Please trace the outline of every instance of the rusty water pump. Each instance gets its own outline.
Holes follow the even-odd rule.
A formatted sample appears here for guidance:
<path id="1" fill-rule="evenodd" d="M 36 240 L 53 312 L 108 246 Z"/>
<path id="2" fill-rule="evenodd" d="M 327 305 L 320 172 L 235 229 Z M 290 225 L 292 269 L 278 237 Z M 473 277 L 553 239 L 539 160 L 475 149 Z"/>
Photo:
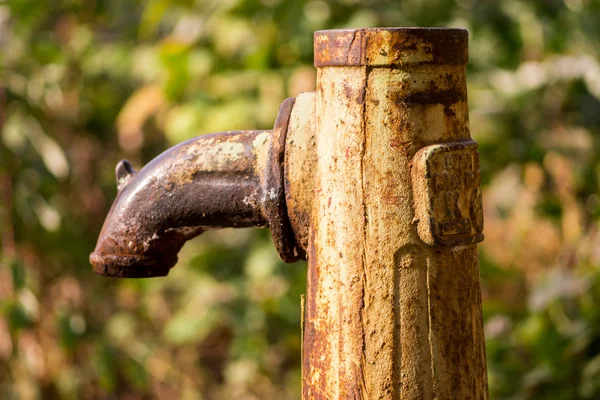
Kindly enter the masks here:
<path id="1" fill-rule="evenodd" d="M 195 138 L 169 149 L 136 173 L 126 160 L 117 164 L 118 193 L 90 259 L 97 273 L 120 277 L 164 276 L 177 263 L 177 254 L 184 242 L 210 228 L 259 226 L 269 227 L 278 253 L 285 262 L 308 259 L 308 278 L 303 342 L 303 399 L 487 399 L 487 385 L 476 243 L 484 239 L 477 144 L 470 138 L 466 89 L 467 32 L 460 29 L 409 28 L 368 28 L 315 32 L 315 65 L 317 69 L 317 90 L 283 102 L 273 130 L 225 132 Z"/>

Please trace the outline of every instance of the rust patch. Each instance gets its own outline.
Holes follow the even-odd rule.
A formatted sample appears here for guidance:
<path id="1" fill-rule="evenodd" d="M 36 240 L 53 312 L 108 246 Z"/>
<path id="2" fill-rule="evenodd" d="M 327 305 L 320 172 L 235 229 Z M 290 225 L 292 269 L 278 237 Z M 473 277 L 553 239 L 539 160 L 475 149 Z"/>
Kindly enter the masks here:
<path id="1" fill-rule="evenodd" d="M 315 56 L 314 63 L 316 67 L 327 66 L 335 66 L 362 65 L 363 55 L 363 46 L 362 39 L 364 30 L 358 29 L 350 29 L 346 30 L 335 30 L 317 31 L 314 35 L 314 52 Z"/>
<path id="2" fill-rule="evenodd" d="M 444 105 L 447 108 L 459 101 L 466 101 L 466 96 L 463 90 L 447 89 L 449 90 L 442 90 L 436 91 L 430 90 L 421 92 L 403 93 L 395 91 L 391 93 L 391 100 L 398 103 L 415 104 L 421 105 L 440 104 Z"/>
<path id="3" fill-rule="evenodd" d="M 457 115 L 456 114 L 450 107 L 451 106 L 445 106 L 444 109 L 444 114 L 449 117 L 453 117 Z"/>
<path id="4" fill-rule="evenodd" d="M 466 42 L 468 39 L 468 34 L 466 30 L 456 29 L 457 30 L 441 29 L 424 29 L 419 32 L 418 38 L 410 35 L 404 35 L 402 39 L 394 41 L 392 48 L 396 54 L 418 51 L 420 43 L 426 43 L 422 47 L 423 51 L 431 55 L 432 60 L 428 62 L 424 60 L 423 64 L 440 64 L 444 65 L 457 64 L 467 64 L 467 59 Z"/>
<path id="5" fill-rule="evenodd" d="M 382 199 L 383 203 L 388 204 L 399 204 L 405 200 L 402 196 L 399 196 L 389 195 L 387 196 L 383 196 Z"/>
<path id="6" fill-rule="evenodd" d="M 347 98 L 350 99 L 354 99 L 356 103 L 360 105 L 364 104 L 365 97 L 365 93 L 364 89 L 362 90 L 356 90 L 346 83 L 345 82 L 343 86 L 344 88 L 344 92 Z"/>
<path id="7" fill-rule="evenodd" d="M 352 88 L 346 83 L 344 83 L 344 92 L 347 98 L 350 99 L 354 96 L 354 92 Z"/>
<path id="8" fill-rule="evenodd" d="M 391 148 L 402 151 L 404 151 L 411 146 L 411 143 L 409 142 L 404 141 L 400 139 L 391 139 L 389 143 Z"/>
<path id="9" fill-rule="evenodd" d="M 316 321 L 319 315 L 328 314 L 328 308 L 326 304 L 320 303 L 317 306 L 317 299 L 320 295 L 320 291 L 324 290 L 321 275 L 320 267 L 316 260 L 318 260 L 318 252 L 314 238 L 314 231 L 311 229 L 307 251 L 308 261 L 306 302 L 304 330 L 303 357 L 303 380 L 302 387 L 303 399 L 317 399 L 328 400 L 333 398 L 325 392 L 328 388 L 323 384 L 326 378 L 326 374 L 329 369 L 331 361 L 328 356 L 326 343 L 327 337 L 325 333 L 331 330 L 326 326 L 316 326 L 314 321 Z M 321 319 L 321 323 L 326 322 Z"/>

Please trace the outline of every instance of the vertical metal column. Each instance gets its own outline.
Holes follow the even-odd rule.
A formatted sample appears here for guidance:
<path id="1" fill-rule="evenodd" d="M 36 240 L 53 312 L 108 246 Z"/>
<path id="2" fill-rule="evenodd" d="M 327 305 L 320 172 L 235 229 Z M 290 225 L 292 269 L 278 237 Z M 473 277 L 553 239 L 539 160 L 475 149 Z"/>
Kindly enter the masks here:
<path id="1" fill-rule="evenodd" d="M 487 387 L 478 262 L 476 244 L 483 239 L 478 156 L 475 143 L 470 139 L 466 90 L 467 32 L 459 29 L 394 28 L 322 31 L 315 34 L 315 65 L 318 69 L 315 104 L 316 124 L 316 161 L 314 191 L 307 252 L 309 264 L 304 333 L 303 399 L 487 399 Z"/>

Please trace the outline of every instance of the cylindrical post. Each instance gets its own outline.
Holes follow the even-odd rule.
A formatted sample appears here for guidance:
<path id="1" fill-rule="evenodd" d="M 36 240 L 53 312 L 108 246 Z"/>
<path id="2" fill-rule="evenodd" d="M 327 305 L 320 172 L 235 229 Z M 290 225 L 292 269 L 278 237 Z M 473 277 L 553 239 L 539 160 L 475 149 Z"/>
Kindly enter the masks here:
<path id="1" fill-rule="evenodd" d="M 470 139 L 466 90 L 467 32 L 459 29 L 433 29 L 403 28 L 320 31 L 315 34 L 315 65 L 318 69 L 316 100 L 316 169 L 307 254 L 309 263 L 304 332 L 303 399 L 487 399 L 487 387 L 478 262 L 476 243 L 482 239 L 482 223 L 478 157 L 475 143 Z"/>

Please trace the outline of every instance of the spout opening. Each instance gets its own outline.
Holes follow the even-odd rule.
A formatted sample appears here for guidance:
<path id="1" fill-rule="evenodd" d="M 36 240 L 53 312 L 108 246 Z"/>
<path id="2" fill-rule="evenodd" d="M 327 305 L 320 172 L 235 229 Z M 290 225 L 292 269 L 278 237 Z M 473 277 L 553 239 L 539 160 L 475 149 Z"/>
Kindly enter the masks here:
<path id="1" fill-rule="evenodd" d="M 169 271 L 177 262 L 177 256 L 169 258 L 158 258 L 139 255 L 109 254 L 102 254 L 95 252 L 90 255 L 90 261 L 96 273 L 103 276 L 123 278 L 137 278 L 160 277 L 168 275 Z"/>

